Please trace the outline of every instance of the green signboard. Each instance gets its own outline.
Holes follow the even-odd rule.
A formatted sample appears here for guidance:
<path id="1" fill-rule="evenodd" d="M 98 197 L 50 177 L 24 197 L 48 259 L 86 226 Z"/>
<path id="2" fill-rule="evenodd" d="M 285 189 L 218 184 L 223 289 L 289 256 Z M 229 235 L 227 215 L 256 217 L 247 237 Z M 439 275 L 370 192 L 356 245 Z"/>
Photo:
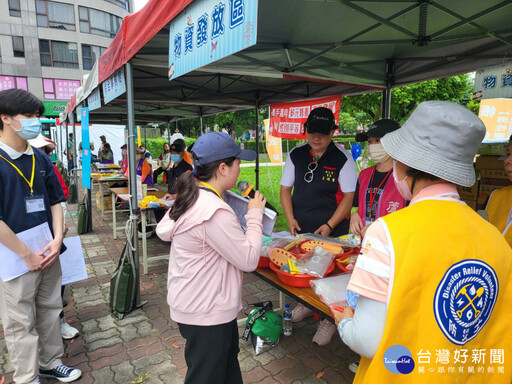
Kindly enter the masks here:
<path id="1" fill-rule="evenodd" d="M 66 107 L 67 103 L 68 102 L 50 101 L 43 101 L 43 104 L 45 109 L 44 116 L 54 116 L 58 117 L 60 113 L 64 111 Z"/>

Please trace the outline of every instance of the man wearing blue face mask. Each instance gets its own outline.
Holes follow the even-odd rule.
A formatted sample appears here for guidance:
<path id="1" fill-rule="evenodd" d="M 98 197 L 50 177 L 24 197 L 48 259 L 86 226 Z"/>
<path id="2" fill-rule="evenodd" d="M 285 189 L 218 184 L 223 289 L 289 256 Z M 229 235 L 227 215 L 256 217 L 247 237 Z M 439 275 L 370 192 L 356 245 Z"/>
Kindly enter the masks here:
<path id="1" fill-rule="evenodd" d="M 63 347 L 60 330 L 59 315 L 62 309 L 61 293 L 61 271 L 59 256 L 62 251 L 63 231 L 63 215 L 60 203 L 66 200 L 51 162 L 44 152 L 28 145 L 27 140 L 35 138 L 42 131 L 39 116 L 45 111 L 42 103 L 32 94 L 24 90 L 11 89 L 0 92 L 0 128 L 3 132 L 0 138 L 0 260 L 0 313 L 7 347 L 14 370 L 13 379 L 15 383 L 39 383 L 39 377 L 58 379 L 69 383 L 81 377 L 81 371 L 62 364 Z M 21 241 L 22 233 L 32 240 L 30 245 Z"/>

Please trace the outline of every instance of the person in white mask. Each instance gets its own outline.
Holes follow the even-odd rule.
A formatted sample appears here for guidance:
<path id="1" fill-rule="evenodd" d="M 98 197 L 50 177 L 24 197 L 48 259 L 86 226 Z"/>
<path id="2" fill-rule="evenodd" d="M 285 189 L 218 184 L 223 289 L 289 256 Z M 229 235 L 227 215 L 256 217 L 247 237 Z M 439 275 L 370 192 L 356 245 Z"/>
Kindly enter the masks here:
<path id="1" fill-rule="evenodd" d="M 398 123 L 390 119 L 381 119 L 372 124 L 367 131 L 358 133 L 355 138 L 357 142 L 362 142 L 367 141 L 369 157 L 376 165 L 363 170 L 359 175 L 358 181 L 353 202 L 353 207 L 359 208 L 351 215 L 350 224 L 350 231 L 363 237 L 368 226 L 380 217 L 405 207 L 405 200 L 399 193 L 392 178 L 392 172 L 393 164 L 392 160 L 380 142 L 383 136 L 400 128 Z"/>

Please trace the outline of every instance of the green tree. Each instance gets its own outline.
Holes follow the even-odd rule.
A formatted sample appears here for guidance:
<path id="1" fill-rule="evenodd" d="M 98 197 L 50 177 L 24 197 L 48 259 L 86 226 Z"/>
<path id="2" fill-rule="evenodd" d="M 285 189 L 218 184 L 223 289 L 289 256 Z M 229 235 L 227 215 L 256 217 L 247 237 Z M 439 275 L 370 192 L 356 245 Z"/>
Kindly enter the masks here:
<path id="1" fill-rule="evenodd" d="M 405 86 L 393 88 L 391 102 L 391 118 L 403 124 L 410 114 L 417 106 L 420 102 L 431 100 L 439 100 L 450 101 L 468 107 L 475 113 L 475 104 L 471 102 L 472 88 L 472 80 L 468 74 L 464 74 L 445 78 L 431 80 Z M 350 115 L 359 123 L 361 123 L 366 127 L 375 121 L 381 118 L 382 114 L 381 101 L 382 95 L 380 92 L 355 96 L 342 97 L 341 101 L 340 116 L 341 120 L 341 113 L 346 113 Z M 353 123 L 347 127 L 347 132 L 352 132 Z M 343 117 L 341 121 L 345 121 L 347 117 Z"/>

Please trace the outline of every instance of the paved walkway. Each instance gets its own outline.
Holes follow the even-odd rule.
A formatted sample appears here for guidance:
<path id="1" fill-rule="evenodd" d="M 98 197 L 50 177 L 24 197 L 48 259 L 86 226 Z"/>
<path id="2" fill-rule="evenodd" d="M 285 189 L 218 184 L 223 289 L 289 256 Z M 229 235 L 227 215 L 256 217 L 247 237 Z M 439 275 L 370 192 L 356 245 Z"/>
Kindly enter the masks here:
<path id="1" fill-rule="evenodd" d="M 114 241 L 112 234 L 110 214 L 103 222 L 97 209 L 93 208 L 94 232 L 81 236 L 89 278 L 66 287 L 65 297 L 69 303 L 64 310 L 69 323 L 80 330 L 80 335 L 72 341 L 65 341 L 64 363 L 83 370 L 83 376 L 77 383 L 113 384 L 142 383 L 183 383 L 186 370 L 184 355 L 184 340 L 180 335 L 177 324 L 171 321 L 166 296 L 167 261 L 151 262 L 148 274 L 141 276 L 141 297 L 149 302 L 143 307 L 134 311 L 122 320 L 118 320 L 111 316 L 108 306 L 110 277 L 115 268 L 124 244 L 124 235 Z M 255 356 L 250 342 L 239 341 L 241 350 L 239 357 L 245 383 L 276 384 L 291 383 L 351 383 L 354 376 L 347 368 L 348 364 L 358 357 L 335 336 L 328 346 L 320 347 L 311 342 L 318 323 L 311 318 L 295 325 L 291 337 L 281 337 L 281 344 L 268 352 Z M 243 304 L 270 299 L 278 306 L 278 291 L 251 274 L 244 274 Z M 5 344 L 3 330 L 0 326 L 0 384 L 12 383 L 12 368 Z M 154 236 L 148 241 L 149 254 L 160 253 L 169 248 Z M 70 228 L 68 236 L 76 235 L 76 216 L 68 216 L 67 221 Z M 72 215 L 77 209 L 77 204 L 67 206 Z M 43 379 L 43 383 L 57 382 Z"/>

